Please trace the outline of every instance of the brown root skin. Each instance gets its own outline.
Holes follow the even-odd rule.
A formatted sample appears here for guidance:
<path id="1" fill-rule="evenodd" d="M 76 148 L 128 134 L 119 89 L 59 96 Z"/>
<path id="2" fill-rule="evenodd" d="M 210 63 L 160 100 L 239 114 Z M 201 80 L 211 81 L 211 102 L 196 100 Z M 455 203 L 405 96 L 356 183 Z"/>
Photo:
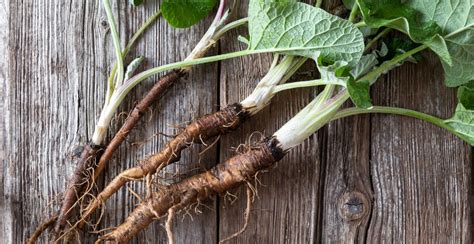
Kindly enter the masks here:
<path id="1" fill-rule="evenodd" d="M 135 126 L 143 115 L 148 109 L 157 99 L 162 97 L 168 89 L 170 87 L 175 83 L 183 76 L 185 75 L 185 72 L 177 70 L 174 70 L 161 77 L 148 92 L 143 99 L 140 100 L 138 104 L 134 107 L 132 111 L 120 129 L 115 135 L 106 148 L 99 161 L 97 167 L 95 171 L 94 178 L 98 177 L 105 167 L 107 162 L 110 160 L 114 153 L 126 138 L 130 132 Z"/>
<path id="2" fill-rule="evenodd" d="M 159 192 L 154 192 L 150 198 L 138 206 L 123 223 L 114 230 L 100 239 L 109 243 L 120 243 L 128 241 L 140 231 L 146 227 L 156 218 L 161 218 L 167 214 L 171 209 L 173 213 L 183 209 L 199 201 L 202 201 L 214 195 L 223 193 L 249 181 L 260 171 L 269 168 L 282 158 L 286 154 L 278 147 L 278 142 L 274 137 L 263 141 L 257 147 L 253 147 L 246 152 L 235 156 L 205 172 L 188 178 L 180 182 L 167 186 Z"/>
<path id="3" fill-rule="evenodd" d="M 89 179 L 85 179 L 87 169 L 91 168 L 95 162 L 95 158 L 98 152 L 101 148 L 100 146 L 89 143 L 83 148 L 83 150 L 80 157 L 77 162 L 77 165 L 73 174 L 69 181 L 68 186 L 65 193 L 61 208 L 58 215 L 54 229 L 55 235 L 59 235 L 63 228 L 72 210 L 77 199 L 77 196 L 81 194 L 83 188 L 88 180 Z"/>
<path id="4" fill-rule="evenodd" d="M 28 239 L 26 242 L 28 244 L 32 244 L 36 243 L 37 239 L 40 237 L 43 232 L 55 223 L 58 217 L 58 215 L 55 215 L 51 217 L 50 218 L 39 225 Z"/>
<path id="5" fill-rule="evenodd" d="M 77 164 L 77 166 L 73 175 L 69 181 L 68 187 L 64 195 L 64 199 L 54 230 L 57 237 L 60 233 L 64 228 L 65 224 L 76 201 L 85 189 L 83 188 L 93 179 L 86 179 L 86 169 L 94 169 L 94 180 L 98 177 L 105 167 L 108 161 L 129 133 L 134 127 L 153 102 L 160 98 L 167 91 L 169 87 L 182 77 L 185 73 L 181 71 L 174 70 L 160 78 L 139 103 L 134 108 L 126 120 L 121 128 L 116 134 L 104 151 L 96 166 L 92 164 L 96 162 L 94 156 L 100 148 L 98 146 L 90 144 L 85 146 Z"/>
<path id="6" fill-rule="evenodd" d="M 202 143 L 202 141 L 220 135 L 225 134 L 239 126 L 247 117 L 247 113 L 242 110 L 242 106 L 237 103 L 228 106 L 218 112 L 204 116 L 189 125 L 171 141 L 167 145 L 160 153 L 152 155 L 141 162 L 139 166 L 132 168 L 126 170 L 112 180 L 104 189 L 89 205 L 85 210 L 80 222 L 84 221 L 110 197 L 129 181 L 142 178 L 149 174 L 153 174 L 158 170 L 172 163 L 179 161 L 180 157 L 181 151 L 193 143 Z"/>

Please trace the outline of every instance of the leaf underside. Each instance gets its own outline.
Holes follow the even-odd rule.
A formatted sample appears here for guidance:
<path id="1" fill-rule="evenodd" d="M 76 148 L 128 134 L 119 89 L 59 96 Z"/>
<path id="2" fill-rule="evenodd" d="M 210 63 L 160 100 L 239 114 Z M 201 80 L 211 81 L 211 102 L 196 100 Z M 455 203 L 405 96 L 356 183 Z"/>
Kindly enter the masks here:
<path id="1" fill-rule="evenodd" d="M 249 24 L 250 44 L 249 48 L 252 50 L 273 49 L 282 49 L 284 54 L 308 57 L 316 60 L 321 57 L 328 61 L 333 61 L 344 60 L 350 65 L 355 65 L 361 57 L 364 47 L 363 35 L 354 25 L 345 20 L 330 14 L 320 9 L 307 4 L 289 1 L 269 1 L 251 0 L 249 8 Z"/>

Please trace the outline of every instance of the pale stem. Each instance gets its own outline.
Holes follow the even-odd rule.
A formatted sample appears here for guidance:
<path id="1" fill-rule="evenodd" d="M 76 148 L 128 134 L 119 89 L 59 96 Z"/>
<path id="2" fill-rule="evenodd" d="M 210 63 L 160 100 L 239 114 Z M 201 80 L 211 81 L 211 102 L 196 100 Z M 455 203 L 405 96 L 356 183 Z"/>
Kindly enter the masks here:
<path id="1" fill-rule="evenodd" d="M 274 93 L 276 93 L 287 90 L 291 89 L 307 87 L 311 87 L 325 85 L 341 85 L 340 83 L 336 82 L 319 79 L 317 79 L 315 80 L 303 81 L 295 82 L 284 84 L 279 85 L 274 89 Z"/>
<path id="2" fill-rule="evenodd" d="M 134 45 L 142 34 L 156 21 L 161 14 L 161 10 L 157 10 L 152 16 L 148 18 L 146 22 L 142 24 L 142 26 L 135 32 L 122 52 L 122 59 L 124 59 L 127 55 L 130 50 Z M 106 100 L 105 104 L 108 104 L 111 96 L 114 89 L 114 81 L 117 69 L 117 62 L 115 62 L 113 67 L 109 76 L 108 81 L 108 86 Z"/>
<path id="3" fill-rule="evenodd" d="M 118 73 L 116 77 L 115 87 L 116 86 L 117 87 L 121 85 L 123 81 L 124 75 L 124 67 L 122 55 L 122 51 L 120 43 L 120 39 L 116 26 L 109 0 L 103 0 L 103 3 L 104 7 L 107 17 L 110 29 L 113 42 L 115 51 L 117 64 L 118 68 Z"/>
<path id="4" fill-rule="evenodd" d="M 322 105 L 318 106 L 322 100 L 319 96 L 315 99 L 295 116 L 277 131 L 274 135 L 280 143 L 280 146 L 282 150 L 286 151 L 300 144 L 308 137 L 330 121 L 335 116 L 337 111 L 342 105 L 350 97 L 346 89 L 344 89 L 331 99 L 325 101 Z M 379 75 L 387 71 L 403 60 L 418 52 L 424 50 L 427 46 L 422 45 L 418 47 L 398 56 L 378 67 L 356 81 L 370 80 L 372 85 Z M 325 88 L 331 87 L 335 85 L 329 85 Z"/>
<path id="5" fill-rule="evenodd" d="M 286 81 L 282 80 L 288 72 L 292 67 L 294 56 L 285 56 L 281 62 L 281 63 L 270 69 L 268 73 L 263 77 L 254 90 L 248 97 L 241 102 L 241 104 L 245 110 L 251 114 L 255 114 L 266 106 L 270 101 L 274 95 L 273 89 L 279 84 Z M 275 59 L 279 59 L 276 56 Z"/>

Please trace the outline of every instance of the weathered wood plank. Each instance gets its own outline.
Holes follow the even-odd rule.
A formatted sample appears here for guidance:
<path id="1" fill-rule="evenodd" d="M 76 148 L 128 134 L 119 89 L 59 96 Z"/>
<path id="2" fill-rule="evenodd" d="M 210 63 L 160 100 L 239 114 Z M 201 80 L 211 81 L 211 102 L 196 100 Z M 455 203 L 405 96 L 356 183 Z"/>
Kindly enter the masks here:
<path id="1" fill-rule="evenodd" d="M 366 115 L 334 122 L 292 152 L 270 172 L 257 177 L 264 186 L 256 184 L 259 196 L 254 203 L 248 228 L 234 243 L 393 242 L 426 242 L 471 243 L 473 189 L 471 148 L 449 134 L 428 124 L 408 118 L 383 115 Z M 22 243 L 37 223 L 52 213 L 60 192 L 65 188 L 67 178 L 75 167 L 68 158 L 77 146 L 87 141 L 93 130 L 105 93 L 104 82 L 114 59 L 104 14 L 98 1 L 14 1 L 0 0 L 0 41 L 8 35 L 8 48 L 0 45 L 0 53 L 8 58 L 0 60 L 0 93 L 6 96 L 0 103 L 0 151 L 1 213 L 4 218 L 1 222 L 0 239 L 8 243 Z M 108 182 L 123 169 L 133 166 L 146 155 L 159 150 L 168 139 L 156 133 L 174 134 L 177 126 L 230 103 L 239 101 L 250 93 L 259 79 L 265 74 L 271 61 L 271 56 L 263 55 L 230 60 L 217 64 L 198 66 L 186 80 L 179 83 L 156 105 L 117 153 L 102 182 Z M 441 82 L 442 69 L 432 56 L 418 65 L 408 65 L 391 72 L 373 88 L 375 104 L 407 107 L 446 117 L 452 112 L 455 98 L 454 90 L 445 89 Z M 252 132 L 259 131 L 268 136 L 288 120 L 314 96 L 311 90 L 283 92 L 275 98 L 271 105 L 235 132 L 222 138 L 218 145 L 200 156 L 203 147 L 194 147 L 183 155 L 181 163 L 170 167 L 161 182 L 169 182 L 176 172 L 179 177 L 211 166 L 233 155 L 231 148 L 247 142 Z M 204 213 L 174 223 L 176 243 L 212 243 L 241 229 L 246 202 L 244 189 L 230 192 L 238 197 L 232 205 L 223 198 L 206 202 L 210 209 L 200 207 Z M 174 30 L 161 20 L 147 34 L 128 59 L 136 55 L 145 55 L 148 59 L 147 68 L 183 59 L 204 32 L 211 20 L 207 20 L 188 30 Z M 149 1 L 145 8 L 134 9 L 124 2 L 113 2 L 123 41 L 157 8 L 159 2 Z M 117 225 L 123 220 L 139 201 L 123 188 L 108 204 L 99 229 Z M 157 222 L 135 237 L 134 243 L 167 241 L 161 222 Z M 130 94 L 120 111 L 127 112 L 152 83 L 147 81 Z M 238 31 L 233 31 L 221 43 L 222 53 L 246 47 L 236 42 Z M 143 182 L 134 182 L 128 186 L 143 196 L 145 192 Z M 115 131 L 127 115 L 119 115 L 110 130 Z M 308 68 L 300 72 L 296 79 L 308 78 Z M 84 242 L 90 242 L 97 236 L 83 234 Z"/>
<path id="2" fill-rule="evenodd" d="M 321 239 L 323 243 L 350 243 L 363 242 L 370 216 L 372 192 L 370 178 L 370 162 L 369 158 L 370 138 L 370 122 L 368 117 L 357 116 L 359 117 L 344 119 L 330 123 L 328 127 L 327 138 L 327 144 L 324 159 L 325 170 L 323 191 L 324 195 L 321 200 L 323 202 L 322 219 Z"/>
<path id="3" fill-rule="evenodd" d="M 126 145 L 121 147 L 113 161 L 121 164 L 116 167 L 111 167 L 104 182 L 110 182 L 111 178 L 115 176 L 124 169 L 134 166 L 148 154 L 161 150 L 169 138 L 162 136 L 155 136 L 159 133 L 170 135 L 177 133 L 179 129 L 189 121 L 208 113 L 215 111 L 216 107 L 211 105 L 217 104 L 217 85 L 218 79 L 217 64 L 210 64 L 196 67 L 189 76 L 171 89 L 150 112 L 144 121 L 137 126 L 141 128 L 131 134 Z M 205 32 L 213 18 L 209 18 L 191 29 L 174 29 L 161 19 L 156 26 L 148 32 L 135 50 L 130 56 L 145 55 L 148 61 L 147 67 L 158 66 L 164 64 L 183 60 Z M 174 232 L 177 244 L 192 240 L 196 243 L 208 243 L 214 241 L 216 236 L 214 232 L 216 225 L 215 211 L 200 207 L 207 214 L 184 219 L 179 216 L 175 222 Z M 167 168 L 167 173 L 162 175 L 167 183 L 176 174 L 186 174 L 213 165 L 216 159 L 216 150 L 209 150 L 201 159 L 198 154 L 202 147 L 195 147 L 183 153 L 180 163 Z M 104 228 L 119 225 L 139 201 L 126 189 L 122 189 L 120 193 L 110 200 L 106 208 L 111 210 L 106 212 L 105 218 L 100 227 Z M 158 2 L 151 1 L 144 7 L 134 9 L 128 4 L 119 4 L 120 14 L 121 32 L 130 37 L 133 31 L 150 16 L 158 6 Z M 162 222 L 158 221 L 134 238 L 138 242 L 165 242 L 166 236 Z M 123 111 L 129 111 L 135 103 L 152 85 L 151 80 L 138 88 L 128 99 Z M 144 196 L 144 182 L 136 182 L 129 184 L 132 189 Z M 206 202 L 213 210 L 214 201 Z M 133 146 L 134 142 L 139 142 L 140 146 Z M 180 179 L 179 175 L 174 180 Z M 116 127 L 111 130 L 119 129 Z"/>
<path id="4" fill-rule="evenodd" d="M 372 115 L 371 171 L 374 199 L 370 225 L 367 235 L 367 241 L 378 243 L 382 241 L 425 243 L 472 243 L 472 161 L 470 146 L 438 127 L 411 118 L 382 115 Z M 433 55 L 428 55 L 426 59 L 418 64 L 408 64 L 391 72 L 384 81 L 376 85 L 373 91 L 374 101 L 378 104 L 403 107 L 418 110 L 444 118 L 450 117 L 455 107 L 455 89 L 447 89 L 443 84 L 442 67 Z"/>
<path id="5" fill-rule="evenodd" d="M 459 139 L 436 127 L 410 118 L 384 115 L 364 115 L 332 123 L 329 127 L 326 167 L 322 238 L 323 242 L 357 242 L 361 243 L 400 242 L 416 242 L 469 243 L 473 241 L 469 230 L 472 219 L 470 200 L 472 177 L 470 147 L 462 143 Z M 452 113 L 455 103 L 455 95 L 453 89 L 449 90 L 442 84 L 442 69 L 435 57 L 431 56 L 427 60 L 416 65 L 408 64 L 391 72 L 377 83 L 373 90 L 374 104 L 405 107 L 423 111 L 446 118 Z"/>
<path id="6" fill-rule="evenodd" d="M 245 232 L 230 242 L 233 243 L 311 243 L 315 241 L 315 231 L 318 224 L 317 213 L 317 201 L 319 197 L 320 151 L 320 144 L 316 135 L 312 138 L 293 150 L 269 172 L 258 176 L 258 180 L 262 183 L 254 185 L 258 190 L 258 196 L 253 204 L 249 224 Z M 304 90 L 287 92 L 277 95 L 269 106 L 247 122 L 232 135 L 223 137 L 220 146 L 220 160 L 222 161 L 234 154 L 231 148 L 247 142 L 253 132 L 261 132 L 268 137 L 309 102 L 315 93 L 309 89 Z M 258 57 L 249 57 L 221 62 L 221 106 L 231 103 L 240 101 L 251 93 L 258 81 L 266 73 L 272 58 L 266 55 Z M 239 230 L 244 224 L 243 216 L 246 205 L 246 197 L 244 187 L 231 193 L 237 196 L 233 204 L 224 198 L 220 198 L 219 219 L 219 238 L 223 239 Z M 238 33 L 234 31 L 220 43 L 223 54 L 232 50 L 246 48 L 241 44 L 235 44 Z M 308 79 L 308 66 L 297 75 L 296 79 Z M 254 136 L 254 141 L 258 140 L 258 136 Z M 246 5 L 246 1 L 240 5 Z"/>
<path id="7" fill-rule="evenodd" d="M 102 82 L 92 82 L 96 79 L 105 80 L 101 67 L 106 67 L 101 59 L 90 61 L 91 57 L 100 56 L 105 57 L 104 49 L 85 38 L 99 35 L 99 29 L 82 30 L 88 26 L 85 20 L 94 20 L 96 11 L 79 2 L 73 4 L 27 1 L 11 1 L 9 7 L 11 14 L 9 22 L 10 36 L 8 50 L 11 63 L 9 68 L 8 101 L 11 113 L 9 115 L 9 129 L 15 132 L 9 139 L 9 152 L 7 165 L 9 181 L 5 183 L 6 190 L 5 195 L 9 199 L 10 211 L 5 215 L 12 220 L 11 232 L 6 234 L 13 243 L 21 243 L 36 224 L 52 213 L 52 201 L 65 185 L 65 179 L 72 171 L 73 165 L 66 165 L 67 157 L 75 146 L 84 141 L 79 135 L 85 135 L 88 121 L 83 117 L 95 114 L 98 107 L 86 99 L 95 97 L 89 90 L 97 91 L 103 90 Z M 79 89 L 84 84 L 88 84 L 89 91 Z M 77 117 L 80 109 L 88 111 Z M 91 14 L 85 18 L 86 12 Z"/>
<path id="8" fill-rule="evenodd" d="M 321 186 L 323 193 L 319 200 L 322 206 L 320 209 L 321 221 L 321 229 L 318 230 L 322 243 L 354 243 L 364 238 L 366 231 L 366 226 L 370 216 L 372 192 L 370 182 L 369 159 L 370 137 L 370 121 L 368 117 L 357 116 L 358 117 L 339 120 L 332 122 L 326 127 L 322 129 L 325 136 L 325 148 L 323 151 L 323 185 Z M 341 1 L 326 2 L 326 8 L 344 15 L 348 15 L 348 11 L 341 5 Z M 349 101 L 346 106 L 353 106 Z"/>
<path id="9" fill-rule="evenodd" d="M 0 0 L 0 56 L 3 57 L 0 61 L 0 97 L 4 99 L 0 99 L 0 177 L 0 195 L 2 196 L 0 199 L 0 215 L 4 217 L 0 224 L 0 239 L 7 243 L 11 243 L 11 235 L 7 234 L 11 232 L 12 221 L 11 216 L 7 214 L 10 210 L 10 201 L 5 197 L 6 189 L 5 185 L 9 181 L 7 173 L 8 169 L 6 168 L 7 162 L 7 152 L 8 150 L 7 143 L 11 134 L 7 129 L 9 109 L 8 103 L 6 99 L 8 92 L 7 81 L 8 83 L 8 75 L 9 57 L 8 53 L 9 19 L 9 0 Z"/>
<path id="10" fill-rule="evenodd" d="M 10 169 L 5 174 L 11 176 L 5 184 L 5 192 L 10 208 L 5 216 L 12 220 L 12 229 L 4 234 L 14 243 L 22 243 L 37 223 L 53 212 L 51 200 L 65 188 L 66 180 L 75 167 L 68 158 L 75 146 L 87 141 L 93 130 L 94 123 L 101 108 L 105 91 L 105 79 L 114 59 L 104 13 L 98 1 L 70 1 L 52 2 L 23 1 L 10 3 L 9 10 L 15 14 L 10 21 L 9 57 L 14 60 L 9 70 L 11 77 L 8 84 L 10 109 L 9 126 L 16 135 L 11 137 L 8 161 L 4 168 Z M 115 165 L 106 172 L 106 183 L 120 171 L 133 165 L 147 154 L 158 151 L 167 139 L 153 134 L 160 132 L 172 134 L 177 130 L 173 127 L 216 109 L 208 104 L 217 104 L 217 64 L 201 66 L 184 81 L 171 90 L 147 116 L 147 121 L 140 124 L 140 129 L 132 133 L 126 145 L 121 147 L 113 161 Z M 147 67 L 182 60 L 211 23 L 209 19 L 195 27 L 188 30 L 174 30 L 162 20 L 147 33 L 141 43 L 130 55 L 145 55 L 148 59 Z M 194 217 L 194 221 L 176 222 L 177 241 L 184 240 L 206 243 L 215 239 L 216 219 L 213 212 L 203 209 L 207 214 L 206 218 Z M 148 2 L 145 8 L 131 8 L 127 2 L 114 2 L 114 10 L 118 18 L 119 28 L 123 41 L 157 8 L 159 2 Z M 100 228 L 118 225 L 125 218 L 137 202 L 124 188 L 107 204 Z M 168 171 L 182 173 L 198 168 L 197 149 L 183 155 L 182 164 L 173 167 Z M 157 223 L 138 236 L 136 241 L 163 240 L 165 235 L 162 227 Z M 130 94 L 126 104 L 118 110 L 127 112 L 152 83 L 148 81 Z M 216 152 L 211 150 L 205 156 L 202 162 L 215 162 Z M 137 193 L 144 194 L 142 181 L 130 185 Z M 124 114 L 115 120 L 111 130 L 115 131 L 123 121 Z M 139 146 L 132 143 L 138 141 L 145 143 Z"/>

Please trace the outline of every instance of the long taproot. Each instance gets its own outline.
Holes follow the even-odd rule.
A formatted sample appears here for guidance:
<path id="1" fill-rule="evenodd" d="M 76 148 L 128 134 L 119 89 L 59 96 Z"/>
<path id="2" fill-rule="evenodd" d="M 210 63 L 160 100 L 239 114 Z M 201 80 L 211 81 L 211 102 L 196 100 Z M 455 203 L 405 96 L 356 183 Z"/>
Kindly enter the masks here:
<path id="1" fill-rule="evenodd" d="M 183 209 L 199 201 L 202 201 L 214 195 L 221 194 L 251 180 L 259 171 L 270 168 L 286 154 L 278 147 L 278 141 L 274 138 L 269 138 L 260 143 L 257 147 L 253 147 L 246 152 L 235 156 L 205 172 L 188 178 L 180 182 L 168 186 L 158 192 L 154 192 L 149 199 L 141 204 L 129 215 L 124 222 L 114 230 L 100 239 L 109 243 L 120 243 L 127 242 L 141 230 L 145 228 L 157 218 L 161 218 L 167 214 L 169 210 L 178 211 Z"/>
<path id="2" fill-rule="evenodd" d="M 201 143 L 205 140 L 221 135 L 225 134 L 235 129 L 243 123 L 248 116 L 239 103 L 234 103 L 212 114 L 206 115 L 191 123 L 172 140 L 158 153 L 150 156 L 142 161 L 139 166 L 125 170 L 111 181 L 97 196 L 88 206 L 82 216 L 81 221 L 88 219 L 93 212 L 98 209 L 101 205 L 124 185 L 129 181 L 142 178 L 149 174 L 153 174 L 158 170 L 172 163 L 179 161 L 182 151 L 190 145 L 194 143 Z"/>

